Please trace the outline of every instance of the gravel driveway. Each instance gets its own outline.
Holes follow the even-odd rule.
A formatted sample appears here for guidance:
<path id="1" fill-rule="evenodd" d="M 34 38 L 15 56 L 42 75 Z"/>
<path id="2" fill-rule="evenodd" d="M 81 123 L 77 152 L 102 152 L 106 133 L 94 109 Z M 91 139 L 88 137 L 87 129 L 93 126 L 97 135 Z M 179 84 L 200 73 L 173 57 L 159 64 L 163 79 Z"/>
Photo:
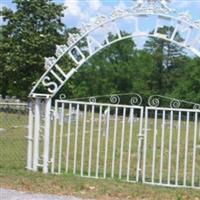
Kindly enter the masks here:
<path id="1" fill-rule="evenodd" d="M 39 194 L 34 194 L 22 192 L 18 192 L 13 190 L 9 190 L 0 188 L 0 200 L 82 200 L 74 197 L 66 196 L 47 195 Z"/>

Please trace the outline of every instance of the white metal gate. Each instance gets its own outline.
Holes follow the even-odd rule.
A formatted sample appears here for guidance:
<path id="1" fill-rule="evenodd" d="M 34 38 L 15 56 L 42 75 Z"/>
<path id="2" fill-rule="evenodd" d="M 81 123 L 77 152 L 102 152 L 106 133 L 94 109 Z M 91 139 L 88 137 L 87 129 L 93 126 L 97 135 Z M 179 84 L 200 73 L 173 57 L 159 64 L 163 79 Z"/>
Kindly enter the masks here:
<path id="1" fill-rule="evenodd" d="M 145 111 L 144 139 L 144 143 L 143 150 L 144 148 L 143 159 L 143 169 L 142 174 L 143 182 L 146 183 L 156 185 L 162 185 L 176 187 L 190 187 L 194 188 L 200 186 L 200 136 L 200 114 L 199 110 L 179 109 L 167 108 L 147 107 Z"/>
<path id="2" fill-rule="evenodd" d="M 79 175 L 88 177 L 103 178 L 109 177 L 123 179 L 129 181 L 139 181 L 139 176 L 141 165 L 141 159 L 140 154 L 141 146 L 141 139 L 138 140 L 142 134 L 143 112 L 143 107 L 137 106 L 124 106 L 108 104 L 88 103 L 83 102 L 61 101 L 56 101 L 55 109 L 56 115 L 54 123 L 54 130 L 52 144 L 52 161 L 51 172 L 54 173 L 70 172 Z"/>
<path id="3" fill-rule="evenodd" d="M 137 182 L 141 181 L 148 184 L 176 187 L 187 187 L 198 188 L 200 183 L 200 158 L 199 154 L 200 146 L 200 111 L 191 109 L 181 109 L 152 107 L 132 106 L 97 103 L 92 103 L 69 101 L 57 100 L 55 104 L 55 108 L 54 127 L 51 139 L 51 173 L 71 173 L 85 177 L 98 178 L 116 178 L 130 182 Z"/>

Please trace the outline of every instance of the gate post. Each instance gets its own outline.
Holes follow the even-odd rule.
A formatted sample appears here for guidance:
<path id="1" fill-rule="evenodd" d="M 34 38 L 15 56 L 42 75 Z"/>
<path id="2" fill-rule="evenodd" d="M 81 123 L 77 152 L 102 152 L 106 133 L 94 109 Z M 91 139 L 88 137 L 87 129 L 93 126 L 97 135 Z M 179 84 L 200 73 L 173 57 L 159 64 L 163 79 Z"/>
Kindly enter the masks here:
<path id="1" fill-rule="evenodd" d="M 45 104 L 45 117 L 44 134 L 44 146 L 43 167 L 43 173 L 48 173 L 49 158 L 49 154 L 50 138 L 50 129 L 51 113 L 51 104 L 52 100 L 51 97 L 47 97 Z"/>
<path id="2" fill-rule="evenodd" d="M 50 130 L 51 110 L 51 106 L 52 98 L 49 96 L 34 96 L 33 100 L 29 106 L 29 120 L 28 131 L 28 135 L 27 140 L 28 138 L 27 157 L 27 169 L 29 170 L 38 171 L 38 167 L 42 167 L 43 171 L 43 173 L 48 173 L 49 157 L 50 135 Z M 40 149 L 40 140 L 43 139 L 43 145 L 41 151 Z M 44 105 L 44 113 L 45 111 L 44 118 L 43 119 L 42 110 L 42 104 Z M 40 161 L 42 157 L 43 158 L 43 163 L 39 163 L 39 159 Z M 42 125 L 41 124 L 44 119 L 44 130 Z M 40 155 L 42 151 L 43 155 L 41 158 Z M 42 102 L 44 101 L 44 104 Z M 43 136 L 45 137 L 40 137 Z"/>
<path id="3" fill-rule="evenodd" d="M 40 98 L 36 98 L 35 101 L 35 108 L 34 125 L 34 132 L 33 143 L 34 141 L 33 146 L 33 171 L 37 171 L 38 169 L 39 153 L 39 148 L 40 132 L 40 118 L 41 118 L 40 114 L 41 104 L 41 100 Z"/>

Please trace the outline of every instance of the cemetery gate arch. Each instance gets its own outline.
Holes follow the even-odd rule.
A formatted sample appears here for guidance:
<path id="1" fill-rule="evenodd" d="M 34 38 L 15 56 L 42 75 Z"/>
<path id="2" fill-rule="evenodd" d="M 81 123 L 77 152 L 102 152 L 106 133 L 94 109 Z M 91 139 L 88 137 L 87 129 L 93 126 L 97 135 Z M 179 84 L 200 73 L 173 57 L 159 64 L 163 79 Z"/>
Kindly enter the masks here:
<path id="1" fill-rule="evenodd" d="M 110 16 L 101 16 L 92 22 L 81 27 L 80 33 L 74 34 L 70 34 L 67 44 L 61 45 L 56 45 L 56 51 L 55 56 L 49 58 L 45 58 L 45 67 L 46 71 L 33 88 L 30 93 L 30 97 L 33 101 L 32 109 L 29 114 L 29 123 L 27 169 L 36 171 L 41 167 L 44 173 L 48 173 L 50 164 L 52 166 L 51 171 L 55 173 L 55 162 L 57 129 L 58 119 L 61 127 L 60 136 L 58 163 L 58 172 L 61 172 L 62 166 L 62 148 L 66 148 L 66 173 L 69 169 L 69 159 L 70 151 L 69 146 L 70 138 L 71 122 L 74 112 L 76 117 L 80 108 L 84 111 L 82 121 L 83 129 L 87 121 L 87 114 L 90 113 L 91 117 L 90 132 L 88 170 L 89 178 L 92 174 L 92 151 L 93 135 L 95 119 L 95 109 L 97 109 L 100 115 L 97 127 L 101 127 L 103 111 L 107 110 L 107 122 L 105 126 L 105 148 L 103 174 L 104 179 L 107 175 L 106 171 L 108 159 L 109 141 L 108 134 L 111 114 L 116 117 L 113 119 L 114 125 L 113 136 L 113 140 L 116 141 L 116 135 L 117 119 L 119 116 L 119 110 L 122 109 L 121 113 L 122 119 L 122 127 L 121 144 L 119 160 L 119 178 L 123 178 L 123 157 L 125 128 L 127 119 L 127 109 L 130 116 L 129 118 L 130 130 L 132 130 L 135 122 L 134 117 L 134 112 L 139 113 L 138 135 L 139 138 L 136 153 L 138 162 L 135 167 L 134 181 L 138 181 L 142 176 L 142 181 L 146 183 L 164 185 L 178 187 L 199 187 L 195 178 L 197 153 L 199 146 L 197 143 L 197 136 L 199 112 L 196 106 L 194 110 L 188 109 L 182 110 L 175 108 L 159 108 L 154 105 L 149 107 L 145 108 L 145 118 L 143 119 L 144 109 L 141 105 L 123 106 L 114 106 L 110 104 L 99 104 L 94 102 L 86 103 L 57 100 L 55 110 L 57 111 L 52 111 L 52 99 L 66 82 L 81 68 L 86 61 L 100 51 L 116 42 L 129 38 L 146 37 L 156 37 L 173 43 L 190 51 L 200 58 L 200 21 L 193 21 L 191 16 L 187 13 L 177 13 L 169 7 L 167 1 L 151 0 L 153 1 L 145 1 L 138 0 L 135 5 L 131 8 L 120 9 L 114 10 Z M 176 138 L 177 143 L 175 160 L 176 166 L 176 170 L 175 178 L 171 181 L 171 170 L 172 162 L 171 153 L 169 153 L 168 164 L 168 170 L 164 175 L 164 162 L 163 158 L 165 146 L 165 129 L 166 123 L 170 123 L 169 130 L 169 141 L 173 141 L 173 123 L 176 119 L 178 134 Z M 193 129 L 192 162 L 191 173 L 188 172 L 188 152 L 184 152 L 185 159 L 183 170 L 183 177 L 179 180 L 180 157 L 181 153 L 180 148 L 181 128 L 183 117 L 186 119 L 186 125 L 185 148 L 189 151 L 188 137 L 191 118 L 193 115 Z M 153 141 L 152 158 L 150 174 L 147 178 L 147 168 L 146 159 L 148 156 L 148 131 L 150 122 L 154 125 L 153 134 Z M 159 159 L 160 167 L 159 165 L 160 173 L 156 176 L 156 150 L 159 115 L 160 112 L 162 115 L 161 126 L 161 153 Z M 77 141 L 79 126 L 79 118 L 76 118 L 74 145 L 75 150 L 73 164 L 74 165 L 73 172 L 77 173 Z M 60 60 L 66 55 L 69 57 L 73 63 L 75 67 L 66 72 L 59 64 Z M 68 120 L 68 125 L 67 146 L 63 147 L 63 129 L 65 126 L 64 120 Z M 131 144 L 130 142 L 127 156 L 128 162 L 126 178 L 130 181 Z M 159 31 L 164 25 L 174 27 L 173 31 L 169 34 L 164 34 Z M 113 143 L 111 177 L 114 177 L 114 162 L 116 146 Z M 54 131 L 53 142 L 50 134 L 52 129 L 51 118 L 54 118 Z M 84 165 L 83 163 L 84 155 L 82 155 L 80 174 L 84 176 Z M 130 33 L 123 35 L 123 29 L 126 22 Z M 149 121 L 149 114 L 152 110 L 154 113 L 154 121 Z M 99 157 L 96 162 L 96 178 L 98 176 Z M 172 142 L 168 142 L 169 152 L 173 151 Z M 111 31 L 116 37 L 110 41 L 109 35 Z M 189 184 L 187 184 L 190 173 L 192 178 Z M 182 38 L 181 42 L 177 37 L 178 32 Z M 68 118 L 64 117 L 66 110 L 68 110 Z M 150 32 L 149 25 L 153 26 L 153 32 Z M 43 105 L 44 111 L 42 116 L 41 105 Z M 51 151 L 53 151 L 53 158 L 49 156 Z M 60 104 L 61 112 L 57 112 Z M 130 131 L 129 139 L 133 139 Z M 99 148 L 96 153 L 97 157 L 100 150 Z M 76 112 L 72 109 L 75 104 Z M 82 137 L 82 146 L 85 141 Z M 143 120 L 146 121 L 143 128 Z M 53 150 L 49 147 L 53 144 Z M 86 128 L 83 132 L 86 133 Z M 100 136 L 97 139 L 99 142 Z M 141 162 L 141 155 L 143 160 Z M 41 87 L 43 88 L 41 93 Z M 143 144 L 141 140 L 144 140 Z M 166 173 L 167 175 L 164 181 Z"/>

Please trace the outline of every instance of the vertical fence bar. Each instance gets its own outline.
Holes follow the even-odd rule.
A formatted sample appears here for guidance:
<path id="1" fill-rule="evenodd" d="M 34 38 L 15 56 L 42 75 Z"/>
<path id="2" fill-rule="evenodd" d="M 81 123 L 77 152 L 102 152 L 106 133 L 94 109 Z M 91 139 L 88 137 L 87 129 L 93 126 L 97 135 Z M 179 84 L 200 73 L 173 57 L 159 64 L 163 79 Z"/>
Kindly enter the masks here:
<path id="1" fill-rule="evenodd" d="M 74 163 L 73 174 L 76 174 L 76 170 L 77 166 L 76 168 L 77 162 L 77 147 L 78 143 L 77 145 L 78 141 L 78 137 L 79 123 L 79 104 L 77 105 L 76 116 L 76 124 L 75 133 L 75 137 L 74 152 Z"/>
<path id="2" fill-rule="evenodd" d="M 125 128 L 126 113 L 126 108 L 123 108 L 123 115 L 122 128 L 121 141 L 120 156 L 119 172 L 119 177 L 121 180 L 122 174 L 122 167 L 123 157 L 124 143 Z"/>
<path id="3" fill-rule="evenodd" d="M 43 173 L 48 173 L 49 158 L 49 154 L 50 138 L 50 127 L 51 117 L 50 119 L 51 115 L 51 98 L 47 98 L 45 102 L 45 121 L 44 138 L 44 149 L 43 166 Z"/>
<path id="4" fill-rule="evenodd" d="M 143 153 L 144 153 L 143 158 L 143 167 L 142 178 L 142 182 L 145 183 L 146 177 L 146 160 L 147 150 L 147 146 L 148 130 L 148 107 L 146 107 L 145 112 L 145 125 L 144 134 L 144 138 Z"/>
<path id="5" fill-rule="evenodd" d="M 82 145 L 81 160 L 81 176 L 83 176 L 84 165 L 84 161 L 85 149 L 85 139 L 86 127 L 87 113 L 87 105 L 84 105 L 84 112 L 83 127 L 83 132 L 82 141 Z"/>
<path id="6" fill-rule="evenodd" d="M 61 173 L 61 169 L 62 157 L 62 153 L 63 139 L 63 134 L 64 120 L 64 103 L 62 103 L 60 119 L 59 118 L 60 122 L 60 139 L 59 152 L 58 167 L 58 173 Z"/>
<path id="7" fill-rule="evenodd" d="M 71 117 L 72 109 L 72 105 L 70 102 L 69 107 L 68 121 L 68 125 L 67 138 L 67 142 L 66 157 L 66 173 L 68 173 L 69 167 L 69 156 L 70 142 L 71 128 Z"/>
<path id="8" fill-rule="evenodd" d="M 186 185 L 187 175 L 187 171 L 188 157 L 188 145 L 189 131 L 190 114 L 190 112 L 187 112 L 186 128 L 186 132 L 185 145 L 185 151 L 184 166 L 184 179 L 183 183 L 185 187 Z"/>
<path id="9" fill-rule="evenodd" d="M 195 114 L 194 131 L 193 147 L 193 154 L 192 169 L 192 187 L 196 186 L 195 185 L 195 176 L 196 160 L 196 151 L 197 135 L 197 129 L 198 117 L 198 113 L 196 110 Z"/>
<path id="10" fill-rule="evenodd" d="M 131 108 L 130 113 L 130 124 L 129 139 L 128 154 L 127 170 L 127 181 L 129 181 L 130 177 L 129 179 L 130 175 L 130 171 L 131 157 L 132 142 L 133 136 L 133 120 L 134 112 L 133 108 Z"/>
<path id="11" fill-rule="evenodd" d="M 172 142 L 173 128 L 173 111 L 171 111 L 170 114 L 170 133 L 169 142 L 169 146 L 168 161 L 168 185 L 170 184 L 171 174 L 171 161 L 172 147 Z"/>
<path id="12" fill-rule="evenodd" d="M 104 164 L 104 178 L 106 178 L 107 170 L 107 158 L 108 154 L 107 156 L 108 152 L 108 142 L 109 136 L 110 132 L 109 134 L 110 124 L 110 107 L 108 107 L 108 112 L 106 122 L 107 120 L 106 125 L 106 134 L 105 138 L 106 136 L 105 145 L 105 149 Z"/>
<path id="13" fill-rule="evenodd" d="M 200 120 L 199 122 L 199 126 L 198 137 L 198 141 L 200 141 Z"/>
<path id="14" fill-rule="evenodd" d="M 142 151 L 142 141 L 144 141 L 143 125 L 143 113 L 144 111 L 143 106 L 140 110 L 140 121 L 139 132 L 138 139 L 139 139 L 138 143 L 137 158 L 137 164 L 136 181 L 138 182 L 140 177 L 141 169 L 142 171 L 141 167 L 142 163 L 141 165 L 141 157 L 143 152 Z"/>
<path id="15" fill-rule="evenodd" d="M 176 164 L 176 171 L 175 184 L 178 185 L 179 170 L 179 164 L 180 150 L 180 141 L 181 127 L 181 113 L 179 110 L 178 123 L 178 129 L 177 144 L 177 149 Z"/>
<path id="16" fill-rule="evenodd" d="M 91 176 L 91 172 L 92 158 L 92 152 L 93 142 L 94 128 L 94 105 L 92 105 L 92 111 L 91 120 L 90 135 L 90 141 L 89 156 L 88 171 L 88 176 Z"/>
<path id="17" fill-rule="evenodd" d="M 164 150 L 164 146 L 165 132 L 165 119 L 166 113 L 167 112 L 163 111 L 162 122 L 162 130 L 161 143 L 161 147 L 160 162 L 160 179 L 159 177 L 160 183 L 162 183 L 163 171 L 163 164 Z"/>
<path id="18" fill-rule="evenodd" d="M 115 113 L 114 128 L 114 132 L 113 145 L 112 160 L 112 164 L 111 177 L 114 178 L 115 164 L 115 159 L 116 145 L 117 131 L 118 114 L 118 107 L 116 107 L 115 109 Z"/>
<path id="19" fill-rule="evenodd" d="M 34 133 L 34 139 L 33 156 L 33 171 L 37 171 L 38 169 L 39 152 L 39 144 L 40 128 L 40 107 L 41 99 L 37 98 L 35 100 L 35 116 Z"/>
<path id="20" fill-rule="evenodd" d="M 100 106 L 99 117 L 98 132 L 97 147 L 97 154 L 96 158 L 97 156 L 96 165 L 96 178 L 98 178 L 99 168 L 100 151 L 101 137 L 102 123 L 102 106 Z"/>
<path id="21" fill-rule="evenodd" d="M 55 171 L 55 158 L 56 154 L 55 156 L 56 152 L 56 140 L 57 126 L 58 110 L 58 103 L 56 100 L 55 104 L 54 119 L 54 124 L 53 139 L 52 154 L 52 162 L 51 173 L 54 173 Z"/>
<path id="22" fill-rule="evenodd" d="M 154 183 L 155 179 L 154 181 L 155 175 L 155 167 L 156 153 L 157 139 L 157 123 L 158 111 L 156 108 L 155 113 L 154 117 L 155 115 L 154 123 L 154 131 L 153 146 L 153 152 L 152 167 L 152 183 Z"/>
<path id="23" fill-rule="evenodd" d="M 28 136 L 27 138 L 28 142 L 27 157 L 27 168 L 28 170 L 32 170 L 33 166 L 33 159 L 32 155 L 33 149 L 33 112 L 32 108 L 33 110 L 33 106 L 32 101 L 29 105 L 28 110 L 29 108 L 29 114 L 28 129 Z"/>

